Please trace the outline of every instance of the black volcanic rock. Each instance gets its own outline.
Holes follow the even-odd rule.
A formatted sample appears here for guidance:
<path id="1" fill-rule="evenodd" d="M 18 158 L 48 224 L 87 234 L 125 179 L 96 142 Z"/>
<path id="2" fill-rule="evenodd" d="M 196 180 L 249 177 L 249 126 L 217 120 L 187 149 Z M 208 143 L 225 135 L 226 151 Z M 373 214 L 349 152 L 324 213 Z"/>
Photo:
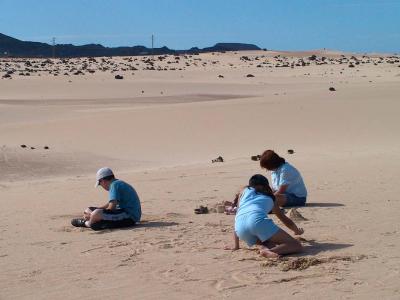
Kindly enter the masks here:
<path id="1" fill-rule="evenodd" d="M 245 50 L 261 50 L 258 46 L 250 44 L 234 43 L 218 43 L 213 46 L 201 49 L 194 47 L 188 50 L 173 50 L 165 47 L 150 49 L 144 46 L 120 47 L 116 47 L 112 48 L 103 46 L 99 44 L 90 44 L 77 46 L 70 44 L 59 44 L 55 45 L 55 55 L 62 58 L 69 57 L 91 57 L 92 61 L 94 57 L 99 57 L 103 56 L 107 57 L 116 56 L 157 55 L 164 55 L 168 54 L 172 55 L 185 54 L 193 54 L 195 55 L 204 52 L 244 51 Z M 0 56 L 23 57 L 52 57 L 53 53 L 53 46 L 45 43 L 25 41 L 19 40 L 0 33 Z"/>

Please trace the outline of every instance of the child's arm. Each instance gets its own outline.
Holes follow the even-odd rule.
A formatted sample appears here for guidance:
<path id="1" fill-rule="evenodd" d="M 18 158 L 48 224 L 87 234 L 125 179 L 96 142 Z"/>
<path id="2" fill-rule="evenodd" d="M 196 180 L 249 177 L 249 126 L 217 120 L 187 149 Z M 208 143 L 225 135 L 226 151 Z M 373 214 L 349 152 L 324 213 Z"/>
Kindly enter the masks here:
<path id="1" fill-rule="evenodd" d="M 288 185 L 280 185 L 278 190 L 273 193 L 275 194 L 284 194 L 286 192 Z"/>
<path id="2" fill-rule="evenodd" d="M 239 205 L 240 199 L 245 188 L 245 187 L 241 189 L 235 196 L 232 207 L 239 207 Z"/>
<path id="3" fill-rule="evenodd" d="M 111 201 L 102 206 L 98 207 L 100 209 L 105 209 L 112 210 L 116 209 L 117 203 L 117 201 L 113 201 L 115 200 Z"/>
<path id="4" fill-rule="evenodd" d="M 297 227 L 297 225 L 290 219 L 285 215 L 277 204 L 274 204 L 272 211 L 279 219 L 281 221 L 290 229 L 294 232 L 295 235 L 300 235 L 304 233 L 304 230 L 301 228 Z"/>
<path id="5" fill-rule="evenodd" d="M 234 250 L 234 251 L 239 249 L 240 247 L 239 243 L 239 239 L 236 234 L 235 232 L 233 233 L 234 237 L 234 247 L 226 246 L 223 248 L 226 250 Z"/>

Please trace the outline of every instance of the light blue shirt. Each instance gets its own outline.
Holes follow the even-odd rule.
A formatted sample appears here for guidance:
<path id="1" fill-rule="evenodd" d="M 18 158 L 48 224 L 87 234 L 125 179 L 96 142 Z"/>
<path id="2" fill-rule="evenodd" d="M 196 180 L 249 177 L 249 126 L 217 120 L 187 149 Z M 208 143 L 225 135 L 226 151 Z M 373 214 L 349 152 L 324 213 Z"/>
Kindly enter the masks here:
<path id="1" fill-rule="evenodd" d="M 307 191 L 301 175 L 299 171 L 293 166 L 286 162 L 277 169 L 271 172 L 272 187 L 274 191 L 277 191 L 281 185 L 287 185 L 286 193 L 293 194 L 298 197 L 307 197 Z"/>
<path id="2" fill-rule="evenodd" d="M 111 183 L 109 191 L 109 201 L 117 201 L 117 209 L 122 209 L 132 217 L 136 222 L 140 221 L 141 215 L 141 206 L 139 198 L 134 188 L 130 185 L 121 180 L 116 179 Z"/>
<path id="3" fill-rule="evenodd" d="M 241 196 L 237 213 L 236 214 L 236 219 L 239 219 L 240 216 L 250 213 L 254 214 L 258 214 L 263 217 L 273 209 L 274 203 L 272 198 L 264 194 L 256 192 L 254 188 L 249 187 L 244 189 Z"/>

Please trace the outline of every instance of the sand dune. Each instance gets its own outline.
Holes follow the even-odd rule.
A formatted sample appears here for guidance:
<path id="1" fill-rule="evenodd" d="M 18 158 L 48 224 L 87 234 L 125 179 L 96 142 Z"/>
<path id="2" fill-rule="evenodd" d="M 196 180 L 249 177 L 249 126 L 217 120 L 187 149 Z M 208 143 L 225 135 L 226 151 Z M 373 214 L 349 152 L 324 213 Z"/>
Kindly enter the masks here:
<path id="1" fill-rule="evenodd" d="M 399 56 L 357 55 L 325 51 L 293 53 L 256 51 L 180 57 L 155 58 L 152 66 L 145 57 L 119 58 L 73 59 L 51 63 L 40 60 L 0 60 L 0 78 L 12 68 L 11 78 L 0 79 L 0 184 L 2 211 L 0 222 L 0 299 L 94 298 L 187 299 L 234 299 L 264 297 L 289 299 L 399 299 L 398 212 L 400 208 L 398 181 L 400 166 L 399 114 L 400 70 Z M 223 250 L 223 245 L 231 242 L 234 217 L 222 214 L 195 215 L 192 210 L 199 205 L 211 206 L 230 199 L 252 174 L 265 172 L 250 157 L 268 148 L 275 149 L 302 171 L 309 191 L 309 205 L 298 210 L 305 219 L 299 222 L 305 230 L 302 242 L 306 249 L 304 254 L 277 262 L 260 258 L 254 250 L 246 248 L 233 252 Z M 120 178 L 132 183 L 141 197 L 144 213 L 143 222 L 136 228 L 98 232 L 73 228 L 69 219 L 79 215 L 84 207 L 104 203 L 108 198 L 104 191 L 93 188 L 95 171 L 102 166 L 111 166 Z M 223 163 L 210 163 L 220 155 L 225 159 Z M 71 68 L 82 71 L 85 75 L 72 75 Z M 124 75 L 122 80 L 113 79 L 116 74 Z M 287 149 L 294 149 L 294 155 L 287 154 Z"/>

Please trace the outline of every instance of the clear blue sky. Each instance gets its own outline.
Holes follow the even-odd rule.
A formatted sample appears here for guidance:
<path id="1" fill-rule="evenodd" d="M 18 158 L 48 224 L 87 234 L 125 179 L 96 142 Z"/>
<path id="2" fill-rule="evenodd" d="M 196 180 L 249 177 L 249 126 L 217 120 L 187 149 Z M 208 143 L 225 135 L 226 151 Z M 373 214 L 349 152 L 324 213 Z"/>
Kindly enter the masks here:
<path id="1" fill-rule="evenodd" d="M 165 45 L 173 49 L 186 49 L 193 46 L 203 47 L 210 46 L 218 42 L 234 42 L 253 43 L 263 48 L 285 50 L 300 50 L 325 48 L 361 52 L 400 52 L 400 0 L 285 0 L 161 0 L 0 0 L 0 32 L 20 39 L 49 42 L 54 35 L 58 43 L 71 43 L 75 44 L 100 43 L 106 46 L 114 46 L 151 45 L 151 33 L 155 34 L 155 45 L 159 47 Z"/>

